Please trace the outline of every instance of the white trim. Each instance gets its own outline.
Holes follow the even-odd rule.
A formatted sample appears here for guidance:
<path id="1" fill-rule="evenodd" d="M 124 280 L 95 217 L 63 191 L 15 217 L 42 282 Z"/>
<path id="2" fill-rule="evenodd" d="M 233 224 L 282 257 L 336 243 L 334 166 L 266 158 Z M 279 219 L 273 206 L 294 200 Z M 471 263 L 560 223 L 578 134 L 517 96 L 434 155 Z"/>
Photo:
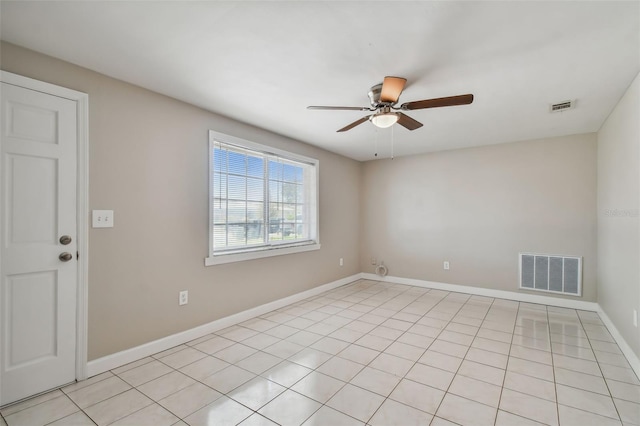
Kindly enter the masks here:
<path id="1" fill-rule="evenodd" d="M 359 279 L 362 274 L 356 274 L 299 293 L 240 312 L 188 330 L 110 355 L 90 361 L 87 367 L 88 377 L 93 376 L 165 350 L 250 319 L 305 299 L 350 283 Z"/>
<path id="2" fill-rule="evenodd" d="M 603 322 L 618 345 L 638 377 L 640 377 L 640 358 L 631 348 L 599 304 L 595 302 L 580 301 L 560 298 L 507 291 L 468 286 L 450 284 L 430 281 L 387 276 L 383 277 L 370 273 L 362 273 L 360 278 L 371 280 L 416 286 L 421 287 L 498 298 L 522 302 L 541 304 L 566 308 L 597 312 L 600 316 Z"/>
<path id="3" fill-rule="evenodd" d="M 275 256 L 311 251 L 320 249 L 319 218 L 319 170 L 320 164 L 319 160 L 294 153 L 274 148 L 227 134 L 209 130 L 209 176 L 209 244 L 208 255 L 205 259 L 205 266 L 211 266 Z M 264 246 L 244 248 L 234 251 L 214 253 L 213 242 L 213 229 L 214 213 L 213 208 L 214 186 L 213 179 L 214 175 L 213 154 L 216 143 L 228 145 L 240 151 L 255 152 L 267 158 L 273 156 L 292 162 L 305 164 L 305 171 L 312 167 L 315 174 L 309 176 L 310 185 L 314 188 L 315 199 L 311 202 L 305 202 L 307 213 L 313 225 L 308 241 L 294 241 L 289 243 L 269 244 Z M 265 201 L 265 218 L 268 218 L 268 203 Z M 268 193 L 266 185 L 264 190 Z M 269 181 L 265 180 L 265 186 Z"/>
<path id="4" fill-rule="evenodd" d="M 77 260 L 78 264 L 77 314 L 76 379 L 79 381 L 87 378 L 88 335 L 88 293 L 89 271 L 89 243 L 88 239 L 89 231 L 89 110 L 89 99 L 87 93 L 77 99 L 78 111 L 78 140 L 77 163 L 77 248 L 79 255 Z"/>
<path id="5" fill-rule="evenodd" d="M 638 355 L 634 353 L 634 352 L 620 333 L 606 313 L 604 311 L 599 304 L 597 312 L 610 333 L 635 372 L 636 376 L 640 377 L 640 359 Z"/>
<path id="6" fill-rule="evenodd" d="M 359 273 L 312 289 L 241 312 L 183 332 L 179 333 L 120 352 L 88 362 L 87 369 L 88 377 L 96 375 L 198 338 L 211 333 L 302 300 L 355 281 L 361 279 L 409 285 L 504 299 L 530 303 L 534 303 L 597 312 L 630 363 L 636 374 L 640 377 L 640 360 L 620 334 L 607 315 L 597 303 L 505 291 L 413 279 L 394 277 L 382 277 L 369 273 Z"/>
<path id="7" fill-rule="evenodd" d="M 321 248 L 320 244 L 311 243 L 313 244 L 296 245 L 292 246 L 279 247 L 275 246 L 268 249 L 257 250 L 238 253 L 234 253 L 225 255 L 216 255 L 205 258 L 205 266 L 209 266 L 235 262 L 282 255 L 298 253 L 317 250 Z"/>
<path id="8" fill-rule="evenodd" d="M 309 165 L 318 166 L 319 160 L 291 152 L 275 148 L 230 135 L 210 130 L 209 131 L 209 139 L 210 143 L 217 141 L 226 144 L 230 144 L 242 149 L 252 150 L 260 152 L 264 154 L 269 154 L 278 156 L 282 158 L 305 163 Z"/>
<path id="9" fill-rule="evenodd" d="M 87 336 L 88 304 L 88 195 L 89 175 L 88 171 L 89 161 L 89 127 L 88 123 L 89 115 L 89 103 L 88 94 L 26 77 L 0 70 L 0 81 L 17 86 L 68 99 L 77 102 L 77 205 L 76 211 L 77 229 L 77 249 L 80 254 L 77 264 L 78 269 L 77 278 L 76 353 L 76 380 L 82 380 L 87 378 L 87 359 L 88 341 Z"/>
<path id="10" fill-rule="evenodd" d="M 523 302 L 539 304 L 597 312 L 598 308 L 598 304 L 594 302 L 581 301 L 569 299 L 565 299 L 548 296 L 537 295 L 477 287 L 451 284 L 423 280 L 404 278 L 389 276 L 383 277 L 370 273 L 363 273 L 362 278 L 364 279 L 395 283 L 442 290 L 465 293 L 489 297 L 505 299 Z"/>
<path id="11" fill-rule="evenodd" d="M 48 94 L 64 98 L 75 101 L 84 97 L 88 99 L 88 95 L 85 93 L 37 80 L 27 77 L 5 71 L 0 70 L 0 81 L 10 84 L 26 88 Z"/>

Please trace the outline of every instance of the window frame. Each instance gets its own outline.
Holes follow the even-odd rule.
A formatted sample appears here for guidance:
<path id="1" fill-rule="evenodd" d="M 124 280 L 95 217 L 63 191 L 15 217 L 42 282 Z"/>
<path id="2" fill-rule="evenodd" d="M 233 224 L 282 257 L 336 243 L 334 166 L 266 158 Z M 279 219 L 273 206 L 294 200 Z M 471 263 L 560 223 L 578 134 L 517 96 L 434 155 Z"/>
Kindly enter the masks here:
<path id="1" fill-rule="evenodd" d="M 319 228 L 319 160 L 250 141 L 237 137 L 210 130 L 209 135 L 208 161 L 209 165 L 208 170 L 209 218 L 208 230 L 209 234 L 209 254 L 205 261 L 205 266 L 209 266 L 289 254 L 311 251 L 320 249 Z M 235 146 L 239 149 L 253 151 L 264 156 L 275 156 L 286 160 L 310 165 L 315 173 L 315 196 L 311 195 L 312 204 L 309 208 L 309 214 L 313 223 L 310 223 L 310 239 L 306 241 L 296 241 L 289 243 L 280 242 L 273 244 L 256 247 L 246 247 L 214 253 L 214 210 L 213 206 L 214 194 L 214 164 L 213 157 L 215 147 L 218 143 Z M 264 219 L 267 230 L 270 222 L 268 215 Z"/>

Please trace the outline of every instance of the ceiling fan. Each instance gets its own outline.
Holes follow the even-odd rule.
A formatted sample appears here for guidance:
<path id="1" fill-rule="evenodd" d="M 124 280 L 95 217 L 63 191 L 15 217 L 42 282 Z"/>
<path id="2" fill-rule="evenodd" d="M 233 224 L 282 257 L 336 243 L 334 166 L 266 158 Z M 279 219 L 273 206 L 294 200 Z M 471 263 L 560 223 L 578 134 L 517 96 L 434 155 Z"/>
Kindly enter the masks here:
<path id="1" fill-rule="evenodd" d="M 316 110 L 347 110 L 370 111 L 375 113 L 362 118 L 336 131 L 341 132 L 349 130 L 368 120 L 378 127 L 385 128 L 392 126 L 396 122 L 409 130 L 414 130 L 424 125 L 398 110 L 402 111 L 471 104 L 474 98 L 473 94 L 469 94 L 402 103 L 398 108 L 396 105 L 407 82 L 406 78 L 387 76 L 382 83 L 373 86 L 368 93 L 371 106 L 367 107 L 323 106 L 308 106 L 307 109 Z"/>

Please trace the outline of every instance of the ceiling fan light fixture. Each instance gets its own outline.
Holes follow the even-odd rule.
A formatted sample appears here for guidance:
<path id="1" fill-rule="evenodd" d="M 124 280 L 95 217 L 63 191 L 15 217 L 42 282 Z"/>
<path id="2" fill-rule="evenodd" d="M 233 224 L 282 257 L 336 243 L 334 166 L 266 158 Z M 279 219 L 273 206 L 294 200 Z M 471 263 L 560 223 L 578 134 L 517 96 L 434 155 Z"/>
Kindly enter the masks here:
<path id="1" fill-rule="evenodd" d="M 307 109 L 318 110 L 351 110 L 370 111 L 374 114 L 364 116 L 340 129 L 336 132 L 345 132 L 367 121 L 379 128 L 388 128 L 397 123 L 408 130 L 413 131 L 423 126 L 422 124 L 402 112 L 394 112 L 400 110 L 404 111 L 472 104 L 474 98 L 473 94 L 453 96 L 415 101 L 402 103 L 399 107 L 395 107 L 406 84 L 406 78 L 386 76 L 383 82 L 372 87 L 368 94 L 370 99 L 371 107 L 325 106 L 308 106 Z"/>
<path id="2" fill-rule="evenodd" d="M 376 127 L 381 128 L 386 128 L 390 127 L 398 121 L 399 117 L 397 113 L 391 112 L 381 113 L 371 116 L 371 121 Z"/>

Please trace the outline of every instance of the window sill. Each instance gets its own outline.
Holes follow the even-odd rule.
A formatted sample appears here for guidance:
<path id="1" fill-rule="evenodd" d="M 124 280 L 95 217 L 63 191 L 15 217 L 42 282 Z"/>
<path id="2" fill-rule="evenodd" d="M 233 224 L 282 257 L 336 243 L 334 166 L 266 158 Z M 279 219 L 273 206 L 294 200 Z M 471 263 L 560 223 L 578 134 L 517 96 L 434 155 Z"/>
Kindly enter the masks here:
<path id="1" fill-rule="evenodd" d="M 269 257 L 283 255 L 319 250 L 322 246 L 318 243 L 312 243 L 310 244 L 282 247 L 264 250 L 250 251 L 221 255 L 212 256 L 205 258 L 205 266 L 210 266 L 229 263 L 238 262 Z"/>

